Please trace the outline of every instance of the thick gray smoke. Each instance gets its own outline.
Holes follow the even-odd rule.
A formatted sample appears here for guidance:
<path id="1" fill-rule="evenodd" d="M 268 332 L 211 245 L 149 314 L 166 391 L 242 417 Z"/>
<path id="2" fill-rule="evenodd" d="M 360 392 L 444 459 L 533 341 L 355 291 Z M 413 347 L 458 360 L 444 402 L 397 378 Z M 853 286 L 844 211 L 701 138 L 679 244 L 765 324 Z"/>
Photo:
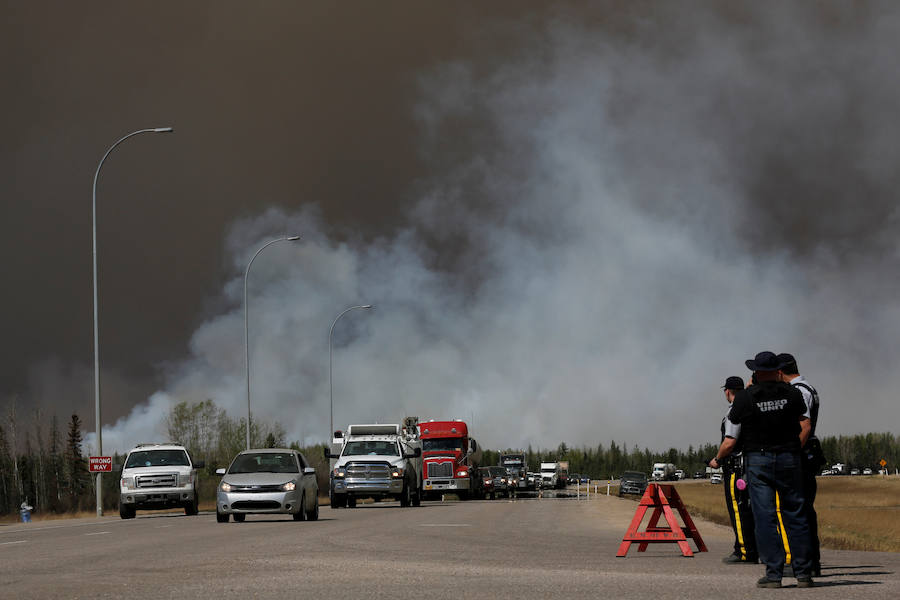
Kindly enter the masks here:
<path id="1" fill-rule="evenodd" d="M 515 31 L 530 43 L 518 57 L 486 64 L 445 64 L 422 76 L 419 110 L 423 151 L 438 176 L 414 186 L 420 197 L 402 232 L 370 241 L 330 230 L 313 208 L 288 215 L 276 208 L 235 225 L 226 245 L 235 273 L 223 293 L 232 310 L 207 320 L 192 336 L 190 359 L 171 371 L 167 388 L 103 434 L 106 447 L 123 449 L 157 426 L 171 401 L 213 399 L 235 416 L 244 415 L 242 269 L 265 240 L 297 231 L 304 241 L 272 246 L 255 261 L 249 282 L 254 414 L 283 423 L 291 440 L 324 441 L 329 423 L 328 330 L 335 315 L 352 304 L 372 303 L 376 311 L 348 313 L 335 329 L 334 382 L 335 425 L 415 416 L 474 420 L 475 435 L 490 448 L 616 442 L 659 449 L 717 440 L 718 421 L 725 408 L 720 386 L 727 375 L 749 376 L 742 362 L 760 350 L 791 351 L 823 397 L 820 434 L 882 431 L 900 418 L 894 398 L 900 305 L 895 189 L 900 96 L 893 70 L 900 35 L 897 9 L 828 7 L 786 9 L 776 5 L 732 14 L 666 12 L 613 31 L 564 19 Z"/>

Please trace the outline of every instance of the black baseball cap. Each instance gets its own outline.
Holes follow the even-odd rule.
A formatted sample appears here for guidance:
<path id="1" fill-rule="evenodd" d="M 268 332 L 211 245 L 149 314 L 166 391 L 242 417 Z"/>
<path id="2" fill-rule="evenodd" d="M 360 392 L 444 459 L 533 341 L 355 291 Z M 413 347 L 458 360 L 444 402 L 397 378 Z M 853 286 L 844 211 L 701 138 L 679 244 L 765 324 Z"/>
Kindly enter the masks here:
<path id="1" fill-rule="evenodd" d="M 798 373 L 796 360 L 792 354 L 786 353 L 782 353 L 777 355 L 777 359 L 781 362 L 781 368 L 787 373 Z"/>
<path id="2" fill-rule="evenodd" d="M 730 376 L 726 378 L 725 383 L 721 388 L 728 390 L 740 390 L 744 389 L 744 382 L 741 377 L 737 376 Z"/>
<path id="3" fill-rule="evenodd" d="M 776 355 L 769 351 L 764 351 L 756 354 L 755 359 L 746 360 L 745 363 L 746 367 L 752 371 L 769 372 L 780 370 L 782 363 Z"/>

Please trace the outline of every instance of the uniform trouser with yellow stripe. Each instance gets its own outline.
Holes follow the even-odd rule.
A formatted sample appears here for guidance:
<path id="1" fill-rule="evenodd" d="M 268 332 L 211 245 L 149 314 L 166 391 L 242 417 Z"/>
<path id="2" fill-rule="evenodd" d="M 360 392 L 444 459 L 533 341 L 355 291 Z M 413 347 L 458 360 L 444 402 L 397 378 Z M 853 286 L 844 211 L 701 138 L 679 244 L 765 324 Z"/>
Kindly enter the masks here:
<path id="1" fill-rule="evenodd" d="M 737 481 L 741 476 L 740 472 L 730 468 L 723 468 L 724 489 L 726 504 L 732 528 L 735 534 L 734 555 L 750 562 L 756 562 L 758 554 L 755 536 L 755 527 L 753 515 L 750 505 L 749 493 L 748 489 L 740 490 L 736 487 Z"/>

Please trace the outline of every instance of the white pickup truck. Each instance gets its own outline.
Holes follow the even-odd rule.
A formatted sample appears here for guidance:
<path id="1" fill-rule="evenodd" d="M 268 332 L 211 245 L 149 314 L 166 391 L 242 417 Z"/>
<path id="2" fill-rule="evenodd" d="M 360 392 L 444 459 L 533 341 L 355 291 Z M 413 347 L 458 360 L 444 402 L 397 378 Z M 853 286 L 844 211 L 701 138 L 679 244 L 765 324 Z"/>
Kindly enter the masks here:
<path id="1" fill-rule="evenodd" d="M 417 418 L 411 417 L 404 420 L 404 424 L 368 424 L 350 425 L 344 438 L 341 452 L 337 455 L 325 450 L 326 458 L 337 458 L 330 476 L 330 495 L 332 508 L 348 507 L 354 508 L 359 497 L 394 498 L 400 501 L 401 506 L 419 506 L 422 496 L 422 447 L 417 428 Z"/>
<path id="2" fill-rule="evenodd" d="M 198 515 L 197 470 L 205 465 L 202 461 L 194 462 L 184 446 L 171 443 L 166 444 L 139 444 L 127 454 L 120 480 L 120 515 L 122 519 L 134 518 L 137 510 L 157 510 L 182 506 L 186 515 Z"/>

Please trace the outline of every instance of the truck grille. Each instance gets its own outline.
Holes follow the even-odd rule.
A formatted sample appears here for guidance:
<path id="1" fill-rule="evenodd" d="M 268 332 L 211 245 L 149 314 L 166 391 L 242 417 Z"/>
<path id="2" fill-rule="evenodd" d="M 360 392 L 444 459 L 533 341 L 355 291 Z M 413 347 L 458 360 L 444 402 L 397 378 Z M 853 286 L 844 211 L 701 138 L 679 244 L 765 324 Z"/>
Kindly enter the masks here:
<path id="1" fill-rule="evenodd" d="M 345 474 L 348 479 L 386 479 L 391 477 L 391 469 L 388 464 L 380 463 L 350 463 L 346 468 Z"/>
<path id="2" fill-rule="evenodd" d="M 453 462 L 444 462 L 442 463 L 428 463 L 427 476 L 429 478 L 449 478 L 453 476 Z"/>
<path id="3" fill-rule="evenodd" d="M 177 487 L 177 475 L 173 473 L 169 474 L 159 474 L 139 476 L 135 477 L 135 484 L 136 488 L 154 488 Z"/>

